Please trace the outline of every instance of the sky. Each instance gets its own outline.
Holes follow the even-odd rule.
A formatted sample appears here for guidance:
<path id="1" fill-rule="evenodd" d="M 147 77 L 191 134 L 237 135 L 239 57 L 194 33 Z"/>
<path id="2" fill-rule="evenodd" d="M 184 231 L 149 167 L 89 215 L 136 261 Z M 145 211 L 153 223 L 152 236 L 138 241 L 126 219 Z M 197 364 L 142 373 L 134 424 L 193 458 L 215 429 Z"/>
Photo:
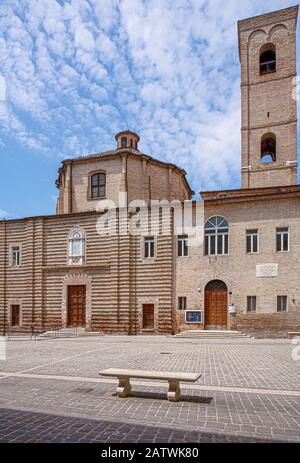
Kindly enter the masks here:
<path id="1" fill-rule="evenodd" d="M 14 218 L 55 213 L 57 172 L 62 159 L 116 148 L 114 136 L 118 131 L 129 129 L 138 133 L 141 138 L 139 148 L 143 152 L 161 160 L 174 163 L 186 170 L 189 183 L 194 191 L 240 187 L 240 70 L 238 57 L 237 20 L 294 5 L 297 1 L 270 0 L 148 0 L 0 0 L 0 218 Z"/>

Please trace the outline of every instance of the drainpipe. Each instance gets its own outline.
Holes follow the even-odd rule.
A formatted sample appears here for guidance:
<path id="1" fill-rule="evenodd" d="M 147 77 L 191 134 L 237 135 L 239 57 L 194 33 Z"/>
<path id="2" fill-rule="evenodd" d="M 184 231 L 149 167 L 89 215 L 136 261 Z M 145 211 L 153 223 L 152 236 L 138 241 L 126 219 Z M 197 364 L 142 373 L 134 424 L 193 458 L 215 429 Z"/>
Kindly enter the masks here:
<path id="1" fill-rule="evenodd" d="M 249 75 L 250 77 L 249 68 L 249 41 L 247 41 L 247 114 L 247 124 L 248 128 L 247 133 L 247 173 L 248 171 L 247 178 L 248 178 L 247 183 L 247 187 L 250 188 L 250 172 L 249 168 L 250 164 L 250 84 Z"/>
<path id="2" fill-rule="evenodd" d="M 7 261 L 6 263 L 7 255 L 7 224 L 6 219 L 3 220 L 4 224 L 4 269 L 3 267 L 4 281 L 3 300 L 4 307 L 3 314 L 3 335 L 5 338 L 6 334 L 6 287 L 7 281 L 6 283 L 7 277 L 6 279 L 7 271 Z"/>
<path id="3" fill-rule="evenodd" d="M 135 333 L 133 333 L 132 318 L 132 306 L 131 308 L 133 298 L 132 295 L 132 285 L 133 277 L 132 273 L 134 262 L 132 262 L 132 258 L 136 259 L 135 258 L 135 255 L 132 255 L 132 249 L 133 239 L 136 239 L 130 235 L 129 236 L 129 266 L 128 270 L 129 284 L 129 293 L 128 297 L 129 303 L 129 324 L 128 335 L 131 335 Z M 128 159 L 129 153 L 126 154 L 125 171 L 125 180 L 126 202 L 126 215 L 128 221 Z"/>
<path id="4" fill-rule="evenodd" d="M 72 213 L 73 211 L 73 187 L 72 170 L 73 162 L 71 159 L 70 168 L 70 179 L 69 196 L 69 213 Z"/>

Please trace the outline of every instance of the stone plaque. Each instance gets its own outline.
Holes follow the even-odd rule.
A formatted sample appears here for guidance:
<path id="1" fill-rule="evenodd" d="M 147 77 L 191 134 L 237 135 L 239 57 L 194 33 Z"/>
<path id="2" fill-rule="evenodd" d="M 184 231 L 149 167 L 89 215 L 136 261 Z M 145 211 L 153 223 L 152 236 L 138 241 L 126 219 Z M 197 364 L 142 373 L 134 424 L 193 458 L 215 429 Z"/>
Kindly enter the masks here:
<path id="1" fill-rule="evenodd" d="M 256 265 L 256 277 L 277 277 L 278 275 L 278 264 L 272 263 L 268 263 L 270 264 L 262 264 Z"/>

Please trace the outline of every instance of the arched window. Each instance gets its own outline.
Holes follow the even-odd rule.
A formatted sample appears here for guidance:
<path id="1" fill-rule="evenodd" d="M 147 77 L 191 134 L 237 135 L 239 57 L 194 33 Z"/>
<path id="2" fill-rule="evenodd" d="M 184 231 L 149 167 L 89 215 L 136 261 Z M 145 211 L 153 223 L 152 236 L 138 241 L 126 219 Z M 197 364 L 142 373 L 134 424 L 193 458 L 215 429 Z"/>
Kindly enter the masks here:
<path id="1" fill-rule="evenodd" d="M 122 137 L 121 140 L 121 146 L 122 148 L 126 148 L 127 146 L 127 139 L 126 137 Z"/>
<path id="2" fill-rule="evenodd" d="M 70 231 L 69 236 L 68 257 L 68 261 L 70 265 L 81 265 L 84 263 L 85 255 L 85 234 L 83 230 L 79 228 L 75 228 Z"/>
<path id="3" fill-rule="evenodd" d="M 264 163 L 269 163 L 276 162 L 276 136 L 272 133 L 267 133 L 262 137 L 261 142 L 261 162 Z"/>
<path id="4" fill-rule="evenodd" d="M 262 48 L 260 54 L 260 75 L 276 72 L 276 53 L 275 46 L 272 44 L 265 44 Z"/>
<path id="5" fill-rule="evenodd" d="M 104 173 L 96 173 L 91 176 L 91 198 L 101 198 L 106 196 L 106 174 Z"/>
<path id="6" fill-rule="evenodd" d="M 216 216 L 208 220 L 205 225 L 205 255 L 221 255 L 228 254 L 228 241 L 229 225 L 226 219 L 222 217 Z"/>

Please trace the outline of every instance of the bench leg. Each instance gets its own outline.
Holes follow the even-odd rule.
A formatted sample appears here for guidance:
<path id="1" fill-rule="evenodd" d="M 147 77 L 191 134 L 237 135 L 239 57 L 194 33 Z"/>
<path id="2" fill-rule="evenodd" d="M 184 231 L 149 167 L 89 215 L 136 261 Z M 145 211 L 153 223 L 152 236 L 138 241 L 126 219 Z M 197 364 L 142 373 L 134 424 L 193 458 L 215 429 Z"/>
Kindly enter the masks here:
<path id="1" fill-rule="evenodd" d="M 169 381 L 169 389 L 167 395 L 168 400 L 171 401 L 179 401 L 180 399 L 180 390 L 179 381 L 173 380 L 174 381 Z"/>
<path id="2" fill-rule="evenodd" d="M 118 397 L 127 397 L 130 395 L 131 389 L 130 378 L 119 378 L 119 383 L 116 390 Z"/>

